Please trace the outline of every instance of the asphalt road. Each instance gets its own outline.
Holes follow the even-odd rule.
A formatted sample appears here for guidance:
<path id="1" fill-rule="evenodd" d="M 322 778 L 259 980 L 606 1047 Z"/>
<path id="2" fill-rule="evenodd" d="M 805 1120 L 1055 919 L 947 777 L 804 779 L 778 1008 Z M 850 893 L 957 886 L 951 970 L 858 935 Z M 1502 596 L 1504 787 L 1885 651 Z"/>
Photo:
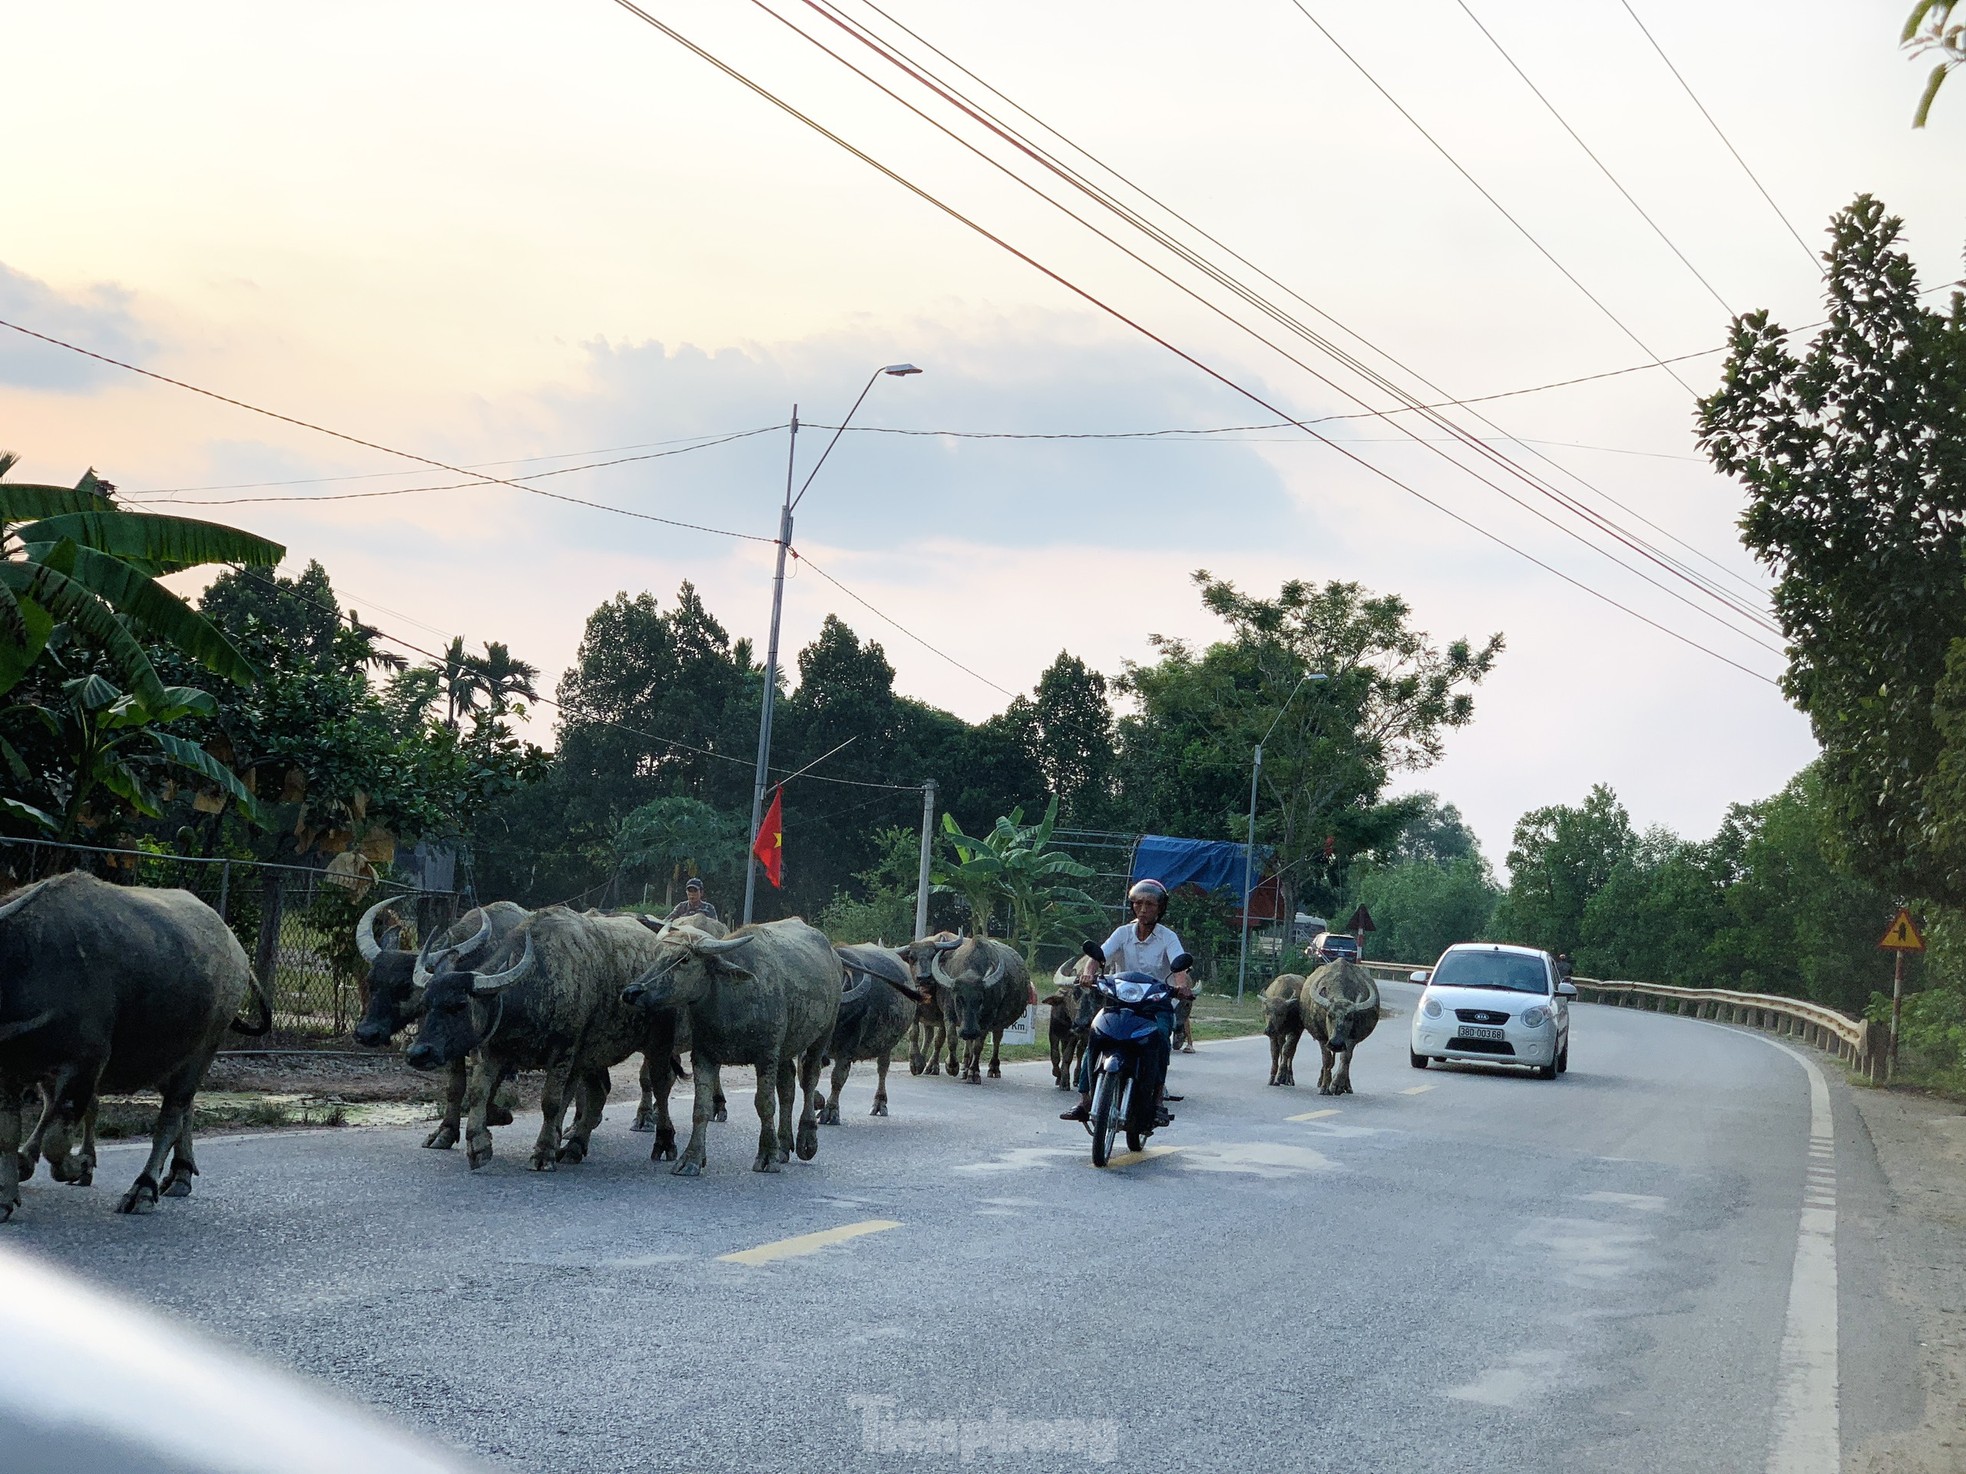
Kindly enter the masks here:
<path id="1" fill-rule="evenodd" d="M 1843 1446 L 1917 1415 L 1904 1378 L 1913 1350 L 1856 1235 L 1834 1236 L 1836 1191 L 1862 1192 L 1877 1170 L 1843 1085 L 1760 1036 L 1688 1020 L 1578 1005 L 1567 1078 L 1407 1066 L 1405 1036 L 1414 988 L 1388 986 L 1394 1016 L 1358 1052 L 1353 1097 L 1319 1098 L 1309 1040 L 1294 1090 L 1267 1088 L 1265 1040 L 1208 1044 L 1173 1067 L 1186 1100 L 1143 1158 L 1100 1172 L 1041 1064 L 977 1086 L 895 1073 L 889 1119 L 867 1119 L 872 1079 L 856 1071 L 843 1126 L 824 1130 L 819 1158 L 769 1177 L 747 1171 L 756 1126 L 745 1083 L 697 1181 L 652 1164 L 618 1097 L 585 1165 L 537 1175 L 524 1165 L 535 1120 L 500 1129 L 495 1162 L 473 1175 L 460 1154 L 420 1150 L 424 1127 L 218 1138 L 201 1143 L 197 1193 L 135 1220 L 109 1211 L 139 1163 L 130 1148 L 110 1149 L 93 1190 L 58 1188 L 39 1173 L 1 1243 L 41 1254 L 501 1466 L 533 1470 L 885 1469 L 965 1462 L 988 1468 L 1633 1471 L 1832 1471 Z"/>

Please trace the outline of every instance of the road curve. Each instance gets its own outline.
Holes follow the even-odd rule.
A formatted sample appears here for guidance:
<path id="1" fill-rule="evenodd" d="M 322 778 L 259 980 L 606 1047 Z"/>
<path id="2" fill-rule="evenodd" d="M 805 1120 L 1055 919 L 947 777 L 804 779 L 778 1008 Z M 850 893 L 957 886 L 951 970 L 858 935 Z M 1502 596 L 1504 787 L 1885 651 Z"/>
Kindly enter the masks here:
<path id="1" fill-rule="evenodd" d="M 0 1243 L 33 1251 L 302 1372 L 494 1465 L 539 1470 L 862 1468 L 960 1459 L 1003 1470 L 1122 1463 L 1148 1469 L 1737 1471 L 1834 1474 L 1842 1445 L 1871 1431 L 1864 1407 L 1837 1409 L 1838 1344 L 1863 1347 L 1861 1382 L 1887 1381 L 1908 1351 L 1873 1298 L 1836 1286 L 1869 1283 L 1861 1248 L 1835 1238 L 1837 1182 L 1874 1171 L 1834 1070 L 1758 1035 L 1692 1020 L 1585 1005 L 1573 1010 L 1572 1071 L 1558 1082 L 1468 1068 L 1409 1069 L 1404 1037 L 1416 989 L 1387 985 L 1391 1016 L 1358 1053 L 1353 1097 L 1318 1097 L 1313 1051 L 1296 1090 L 1267 1088 L 1264 1040 L 1211 1044 L 1175 1063 L 1179 1119 L 1140 1160 L 1099 1172 L 1041 1065 L 978 1086 L 896 1073 L 890 1118 L 871 1121 L 864 1066 L 815 1162 L 754 1176 L 748 1083 L 711 1139 L 709 1175 L 690 1182 L 652 1165 L 617 1099 L 585 1165 L 544 1175 L 525 1170 L 527 1121 L 499 1130 L 497 1159 L 473 1175 L 458 1154 L 419 1150 L 423 1127 L 216 1138 L 201 1144 L 197 1194 L 138 1220 L 108 1211 L 137 1164 L 128 1147 L 108 1150 L 94 1190 L 57 1189 L 38 1174 Z"/>

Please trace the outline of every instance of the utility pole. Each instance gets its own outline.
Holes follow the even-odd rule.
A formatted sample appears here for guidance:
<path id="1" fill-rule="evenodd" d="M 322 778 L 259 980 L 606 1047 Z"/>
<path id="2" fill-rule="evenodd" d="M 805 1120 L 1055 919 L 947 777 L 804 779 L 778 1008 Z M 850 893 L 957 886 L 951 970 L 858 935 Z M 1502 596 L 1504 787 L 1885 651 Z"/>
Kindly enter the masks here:
<path id="1" fill-rule="evenodd" d="M 1245 846 L 1245 865 L 1237 989 L 1236 997 L 1240 1002 L 1244 995 L 1247 954 L 1249 935 L 1249 910 L 1250 906 L 1253 862 L 1253 843 L 1259 778 L 1262 761 L 1262 744 L 1255 746 Z"/>
<path id="2" fill-rule="evenodd" d="M 762 817 L 767 786 L 780 631 L 785 565 L 793 528 L 793 481 L 798 427 L 798 406 L 794 404 L 791 416 L 786 485 L 777 545 L 773 595 L 754 782 L 754 796 L 749 833 L 752 849 L 747 852 L 747 867 L 742 922 L 747 926 L 753 919 L 758 863 L 754 849 Z"/>
<path id="3" fill-rule="evenodd" d="M 928 779 L 923 786 L 923 808 L 918 883 L 914 929 L 914 939 L 919 940 L 927 935 L 933 828 L 937 787 L 936 780 Z"/>

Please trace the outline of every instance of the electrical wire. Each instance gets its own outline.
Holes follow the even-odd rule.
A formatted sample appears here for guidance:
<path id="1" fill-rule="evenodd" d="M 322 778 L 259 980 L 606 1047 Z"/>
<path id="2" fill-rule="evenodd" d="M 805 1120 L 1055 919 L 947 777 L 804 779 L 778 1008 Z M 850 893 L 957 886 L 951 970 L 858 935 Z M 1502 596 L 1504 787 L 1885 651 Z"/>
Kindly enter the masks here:
<path id="1" fill-rule="evenodd" d="M 1488 27 L 1480 19 L 1465 0 L 1455 0 L 1459 7 L 1556 121 L 1655 234 L 1680 261 L 1730 318 L 1736 314 L 1727 300 L 1645 209 L 1536 84 Z"/>
<path id="2" fill-rule="evenodd" d="M 675 456 L 785 429 L 785 423 L 728 433 L 710 437 L 683 437 L 676 441 L 652 443 L 678 445 L 682 448 L 588 462 L 530 473 L 536 479 Z M 321 484 L 419 474 L 415 471 L 390 471 L 272 482 L 238 483 L 210 486 L 120 492 L 127 499 L 188 504 L 227 504 L 223 501 L 185 501 L 185 493 L 209 491 L 245 490 Z M 402 488 L 355 494 L 362 496 L 385 496 L 454 489 L 499 483 L 493 478 L 479 478 L 471 481 L 437 486 Z M 486 462 L 464 468 L 473 473 L 490 466 L 523 464 L 575 455 L 608 454 L 602 450 L 551 454 L 502 462 Z M 300 496 L 284 499 L 294 501 L 343 499 L 329 494 L 314 499 Z M 280 498 L 235 498 L 228 501 L 272 501 Z M 619 447 L 615 449 L 639 449 L 643 447 Z"/>
<path id="3" fill-rule="evenodd" d="M 280 422 L 457 475 L 470 476 L 469 470 L 443 461 L 354 436 L 138 366 L 2 318 L 0 326 L 79 355 Z M 497 484 L 545 498 L 645 521 L 749 541 L 775 543 L 776 539 L 641 513 L 534 487 L 515 480 L 486 476 L 471 484 Z"/>
<path id="4" fill-rule="evenodd" d="M 854 591 L 796 549 L 790 549 L 792 556 L 799 559 L 807 567 L 908 638 L 948 663 L 1002 694 L 1015 699 L 1017 694 L 984 676 L 928 642 Z"/>
<path id="5" fill-rule="evenodd" d="M 1619 0 L 1623 7 L 1731 155 L 1820 275 L 1826 275 L 1826 265 L 1796 229 L 1684 77 L 1653 34 L 1627 0 Z"/>
<path id="6" fill-rule="evenodd" d="M 946 86 L 920 74 L 910 63 L 840 15 L 835 6 L 821 4 L 819 0 L 804 0 L 805 4 L 978 122 L 1134 225 L 1251 304 L 1415 409 L 1418 401 L 1369 368 L 1224 273 L 1073 172 L 947 90 Z M 1180 291 L 1337 392 L 1370 410 L 1361 400 L 1293 354 L 1125 246 L 1081 216 L 904 99 L 778 13 L 762 0 L 752 0 L 753 4 L 1003 174 L 1071 218 Z M 1617 541 L 1680 578 L 1772 635 L 1780 633 L 1760 610 L 1741 605 L 1737 599 L 1608 522 L 1602 515 L 1582 506 L 1526 472 L 1519 465 L 1437 415 L 1430 418 L 1466 446 L 1526 481 L 1532 488 L 1600 527 Z M 1780 651 L 1703 606 L 1698 605 L 1526 503 L 1470 467 L 1443 452 L 1435 452 L 1505 498 L 1702 615 L 1772 654 Z M 1406 433 L 1413 434 L 1383 411 L 1372 411 Z"/>
<path id="7" fill-rule="evenodd" d="M 1441 144 L 1316 17 L 1301 0 L 1289 1 L 1394 109 L 1413 126 L 1416 131 L 1553 266 L 1568 280 L 1611 322 L 1696 399 L 1698 394 L 1675 372 L 1615 313 L 1566 266 Z"/>
<path id="8" fill-rule="evenodd" d="M 925 203 L 1022 262 L 1062 288 L 1270 414 L 1301 423 L 1257 393 L 1153 331 L 1017 247 L 861 149 L 630 0 L 613 0 L 614 4 L 661 33 L 750 92 L 787 114 Z M 1766 685 L 1777 686 L 1779 682 L 1642 613 L 1553 566 L 1356 455 L 1322 436 L 1341 455 L 1486 539 L 1541 568 L 1563 582 L 1668 636 Z"/>

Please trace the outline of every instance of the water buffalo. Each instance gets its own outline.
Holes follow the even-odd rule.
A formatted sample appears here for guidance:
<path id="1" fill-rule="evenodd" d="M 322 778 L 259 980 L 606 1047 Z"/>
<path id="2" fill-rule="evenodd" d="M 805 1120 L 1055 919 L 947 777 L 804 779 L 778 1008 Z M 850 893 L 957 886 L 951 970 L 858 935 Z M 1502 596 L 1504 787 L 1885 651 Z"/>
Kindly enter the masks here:
<path id="1" fill-rule="evenodd" d="M 877 1062 L 877 1085 L 871 1116 L 888 1115 L 886 1082 L 892 1053 L 914 1024 L 926 994 L 914 987 L 908 962 L 896 951 L 873 945 L 836 946 L 844 974 L 844 985 L 838 1015 L 827 1053 L 833 1066 L 830 1093 L 820 1101 L 820 1123 L 839 1124 L 841 1094 L 854 1061 L 871 1059 Z"/>
<path id="2" fill-rule="evenodd" d="M 1378 1020 L 1380 997 L 1373 977 L 1363 966 L 1344 958 L 1319 967 L 1304 984 L 1301 995 L 1304 1026 L 1322 1046 L 1322 1065 L 1318 1087 L 1321 1094 L 1338 1095 L 1353 1093 L 1350 1077 L 1353 1050 L 1372 1033 Z"/>
<path id="3" fill-rule="evenodd" d="M 1079 983 L 1077 961 L 1068 961 L 1056 970 L 1053 980 L 1056 991 L 1039 1002 L 1050 1009 L 1048 1036 L 1055 1085 L 1060 1089 L 1074 1089 L 1078 1064 L 1087 1046 L 1091 1021 L 1097 1009 L 1097 994 Z"/>
<path id="4" fill-rule="evenodd" d="M 991 1041 L 990 1078 L 1000 1078 L 1001 1033 L 1024 1015 L 1031 997 L 1028 969 L 1020 955 L 1011 946 L 986 938 L 973 937 L 945 947 L 940 945 L 931 960 L 932 977 L 948 994 L 947 1018 L 953 1032 L 965 1045 L 959 1077 L 970 1084 L 982 1082 L 980 1063 L 985 1036 Z M 955 1040 L 951 1040 L 949 1073 L 958 1074 Z"/>
<path id="5" fill-rule="evenodd" d="M 658 1111 L 654 1098 L 654 1067 L 645 1054 L 639 1077 L 641 1095 L 637 1112 L 630 1129 L 642 1133 L 658 1131 L 663 1113 Z M 657 935 L 679 928 L 689 928 L 718 939 L 728 934 L 728 928 L 720 921 L 704 913 L 694 913 L 662 921 Z M 687 1018 L 672 1012 L 675 1030 L 672 1077 L 687 1080 L 692 1076 L 680 1064 L 680 1054 L 691 1046 Z M 727 1103 L 720 1087 L 715 1097 L 712 1121 L 719 1122 L 727 1121 Z M 674 1159 L 673 1130 L 671 1126 L 669 1148 L 657 1154 L 662 1160 Z"/>
<path id="6" fill-rule="evenodd" d="M 93 1129 L 98 1093 L 158 1089 L 162 1099 L 146 1164 L 117 1206 L 120 1213 L 149 1213 L 161 1196 L 185 1196 L 198 1172 L 192 1146 L 192 1101 L 226 1032 L 265 1033 L 272 1015 L 239 942 L 216 912 L 189 891 L 119 887 L 81 873 L 67 873 L 32 885 L 0 905 L 0 1222 L 10 1217 L 20 1203 L 19 1182 L 44 1152 L 55 1180 L 82 1186 L 93 1180 Z M 20 1137 L 25 1092 L 38 1082 L 45 1102 L 40 1122 L 24 1150 Z M 249 1027 L 237 1019 L 250 994 L 258 1004 L 259 1022 Z M 169 1180 L 159 1183 L 167 1154 L 171 1157 Z M 77 1154 L 73 1137 L 79 1125 L 85 1135 Z"/>
<path id="7" fill-rule="evenodd" d="M 658 1114 L 656 1152 L 674 1151 L 674 1132 L 667 1115 L 667 1096 L 673 1081 L 673 1017 L 655 1017 L 622 1003 L 622 989 L 654 961 L 660 944 L 635 918 L 580 914 L 558 906 L 531 913 L 477 969 L 440 968 L 427 985 L 426 1016 L 406 1061 L 422 1071 L 446 1068 L 475 1053 L 466 1095 L 468 1162 L 476 1170 L 494 1154 L 487 1120 L 491 1094 L 506 1073 L 529 1069 L 544 1070 L 541 1126 L 530 1161 L 534 1171 L 582 1161 L 608 1094 L 610 1068 L 640 1049 L 654 1072 L 654 1100 Z M 572 1128 L 561 1135 L 569 1087 L 579 1103 Z"/>
<path id="8" fill-rule="evenodd" d="M 432 934 L 419 952 L 402 948 L 402 925 L 388 909 L 399 898 L 389 896 L 369 908 L 357 923 L 354 940 L 369 969 L 365 1012 L 353 1031 L 358 1043 L 379 1048 L 425 1014 L 427 980 L 443 964 L 462 969 L 494 949 L 528 916 L 525 908 L 503 901 L 471 910 L 446 929 Z M 426 1148 L 451 1149 L 459 1138 L 462 1104 L 466 1088 L 469 1061 L 461 1057 L 449 1068 L 442 1119 L 423 1144 Z M 490 1125 L 510 1124 L 512 1112 L 494 1102 L 487 1117 Z M 381 921 L 386 913 L 392 923 L 385 928 Z"/>
<path id="9" fill-rule="evenodd" d="M 932 963 L 939 950 L 959 946 L 961 939 L 952 933 L 944 932 L 917 940 L 896 950 L 912 967 L 917 988 L 921 996 L 915 1023 L 910 1031 L 910 1074 L 938 1075 L 942 1073 L 941 1057 L 945 1043 L 951 1041 L 948 1020 L 953 1003 L 952 995 L 933 979 Z M 955 1074 L 952 1049 L 951 1076 Z"/>
<path id="10" fill-rule="evenodd" d="M 1264 1030 L 1270 1041 L 1271 1059 L 1268 1085 L 1294 1087 L 1294 1057 L 1305 1028 L 1301 994 L 1305 978 L 1298 974 L 1281 974 L 1271 981 L 1260 997 L 1267 1021 Z"/>
<path id="11" fill-rule="evenodd" d="M 828 938 L 796 918 L 742 927 L 724 939 L 675 932 L 657 940 L 658 958 L 624 991 L 625 1002 L 647 1009 L 681 1009 L 690 1019 L 695 1088 L 692 1135 L 674 1172 L 698 1176 L 706 1165 L 705 1132 L 722 1065 L 751 1065 L 756 1072 L 760 1135 L 753 1171 L 775 1172 L 794 1150 L 805 1161 L 817 1152 L 816 1091 L 821 1061 L 836 1024 L 842 993 L 842 965 Z M 794 1132 L 792 1106 L 795 1090 L 803 1090 L 803 1106 Z"/>

